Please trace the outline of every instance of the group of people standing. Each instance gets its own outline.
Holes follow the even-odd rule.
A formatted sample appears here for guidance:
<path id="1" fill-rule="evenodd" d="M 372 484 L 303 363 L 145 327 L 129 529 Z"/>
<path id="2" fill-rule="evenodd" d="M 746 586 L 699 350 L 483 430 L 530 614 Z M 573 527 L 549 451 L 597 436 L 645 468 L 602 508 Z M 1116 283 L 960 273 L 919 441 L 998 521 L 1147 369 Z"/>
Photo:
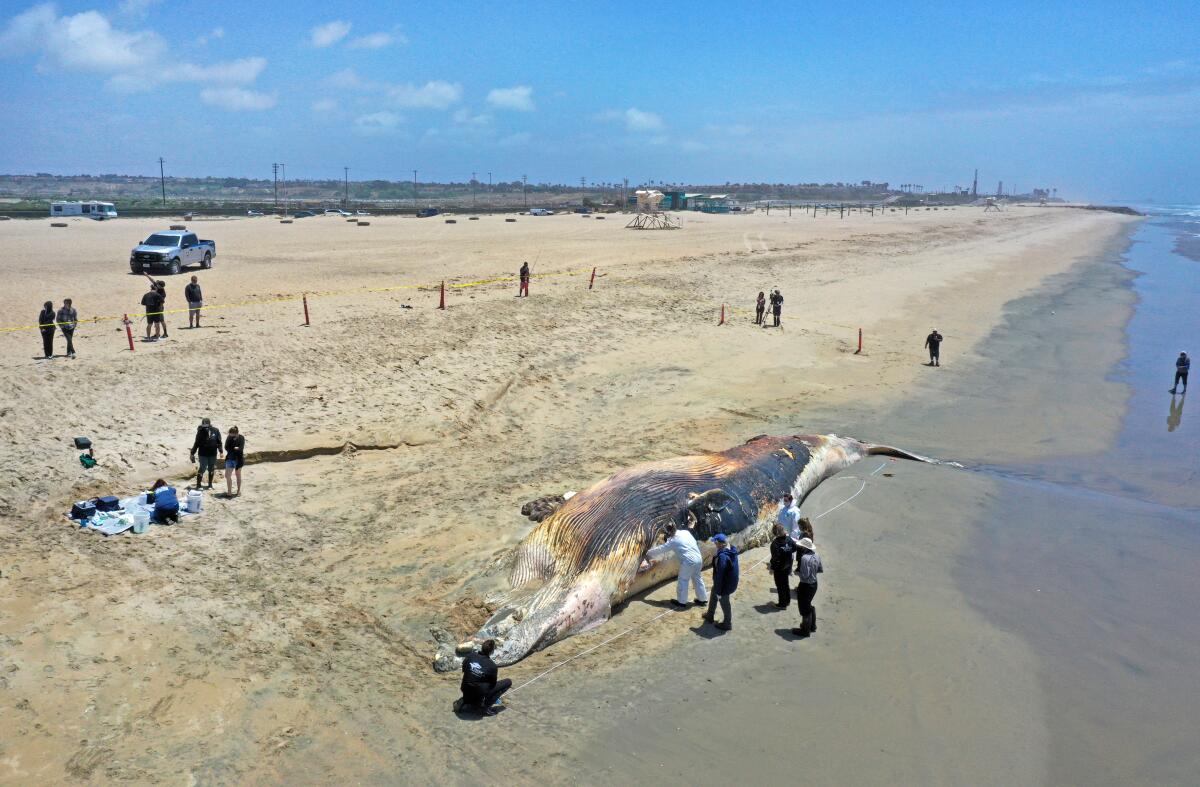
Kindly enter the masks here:
<path id="1" fill-rule="evenodd" d="M 779 289 L 777 288 L 770 293 L 769 300 L 773 321 L 773 327 L 780 327 L 783 297 Z M 764 292 L 760 291 L 757 297 L 756 304 L 756 313 L 755 324 L 761 326 L 766 327 L 765 322 L 765 311 L 768 303 L 768 299 Z"/>
<path id="2" fill-rule="evenodd" d="M 56 312 L 52 301 L 46 301 L 39 315 L 38 324 L 42 339 L 44 359 L 52 359 L 54 355 L 53 346 L 56 329 L 61 330 L 63 336 L 66 341 L 66 356 L 72 359 L 76 357 L 73 341 L 73 337 L 78 321 L 77 311 L 72 304 L 72 299 L 65 298 L 61 307 Z"/>
<path id="3" fill-rule="evenodd" d="M 196 432 L 194 441 L 189 453 L 190 461 L 198 465 L 195 489 L 202 488 L 203 477 L 207 472 L 207 488 L 212 489 L 214 476 L 219 458 L 224 458 L 224 471 L 228 497 L 238 497 L 242 490 L 242 470 L 245 459 L 245 438 L 236 426 L 231 427 L 223 442 L 220 430 L 205 416 Z M 236 492 L 232 484 L 236 478 Z"/>

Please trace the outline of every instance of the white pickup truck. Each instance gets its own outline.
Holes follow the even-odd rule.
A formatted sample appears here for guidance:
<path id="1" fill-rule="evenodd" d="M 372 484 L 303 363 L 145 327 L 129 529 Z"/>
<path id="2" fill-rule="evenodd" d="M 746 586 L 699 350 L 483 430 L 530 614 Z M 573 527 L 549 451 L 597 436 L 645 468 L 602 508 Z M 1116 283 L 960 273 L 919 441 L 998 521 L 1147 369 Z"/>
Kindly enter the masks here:
<path id="1" fill-rule="evenodd" d="M 157 269 L 165 269 L 172 274 L 178 274 L 184 266 L 198 263 L 203 269 L 212 268 L 212 261 L 216 254 L 215 241 L 198 239 L 195 233 L 181 230 L 156 232 L 132 250 L 130 257 L 130 268 L 133 273 L 142 273 Z"/>

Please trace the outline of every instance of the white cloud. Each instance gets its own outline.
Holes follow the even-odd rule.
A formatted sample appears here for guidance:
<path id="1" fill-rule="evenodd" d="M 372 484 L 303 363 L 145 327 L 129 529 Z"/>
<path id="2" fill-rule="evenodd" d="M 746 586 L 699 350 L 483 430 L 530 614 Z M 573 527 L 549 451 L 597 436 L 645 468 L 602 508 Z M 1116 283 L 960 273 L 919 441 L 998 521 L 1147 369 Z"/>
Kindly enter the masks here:
<path id="1" fill-rule="evenodd" d="M 347 36 L 353 26 L 350 22 L 335 20 L 325 24 L 313 27 L 310 32 L 310 40 L 313 47 L 324 48 L 333 45 Z"/>
<path id="2" fill-rule="evenodd" d="M 60 17 L 52 4 L 43 4 L 32 8 L 12 19 L 0 35 L 0 53 L 9 54 L 33 53 L 42 56 L 37 68 L 43 71 L 85 71 L 91 74 L 109 75 L 108 87 L 128 92 L 150 89 L 156 85 L 173 82 L 199 82 L 212 89 L 255 82 L 268 63 L 263 57 L 251 57 L 228 61 L 218 61 L 200 65 L 175 59 L 164 39 L 153 31 L 128 31 L 115 28 L 106 17 L 95 11 Z"/>
<path id="3" fill-rule="evenodd" d="M 352 39 L 348 42 L 346 46 L 351 49 L 378 49 L 386 47 L 397 42 L 397 37 L 385 32 L 377 32 Z"/>
<path id="4" fill-rule="evenodd" d="M 319 114 L 330 114 L 336 112 L 339 108 L 338 102 L 334 99 L 327 98 L 314 101 L 311 105 L 312 111 Z"/>
<path id="5" fill-rule="evenodd" d="M 464 107 L 454 111 L 453 120 L 460 125 L 475 126 L 485 126 L 491 124 L 493 117 L 485 113 L 474 114 L 470 109 Z"/>
<path id="6" fill-rule="evenodd" d="M 535 107 L 532 99 L 532 88 L 528 86 L 515 86 L 508 88 L 499 88 L 493 89 L 488 93 L 486 101 L 497 108 L 519 111 L 533 111 Z"/>
<path id="7" fill-rule="evenodd" d="M 444 109 L 456 103 L 461 99 L 462 91 L 462 85 L 435 80 L 428 82 L 423 86 L 407 85 L 391 85 L 386 88 L 387 95 L 397 106 L 415 108 L 431 108 Z"/>
<path id="8" fill-rule="evenodd" d="M 660 116 L 654 113 L 637 109 L 632 107 L 624 111 L 624 118 L 627 129 L 631 131 L 638 131 L 642 132 L 660 130 L 665 126 Z"/>
<path id="9" fill-rule="evenodd" d="M 377 86 L 364 80 L 363 80 L 353 68 L 347 68 L 338 71 L 321 80 L 323 84 L 334 88 L 350 90 L 368 90 L 373 89 Z"/>
<path id="10" fill-rule="evenodd" d="M 220 39 L 225 36 L 225 32 L 223 27 L 216 27 L 210 32 L 210 37 L 214 39 Z"/>
<path id="11" fill-rule="evenodd" d="M 200 98 L 205 103 L 232 111 L 252 111 L 268 109 L 276 105 L 276 96 L 236 87 L 226 87 L 224 88 L 206 88 L 201 91 Z"/>
<path id="12" fill-rule="evenodd" d="M 150 8 L 161 3 L 162 0 L 123 0 L 119 5 L 119 12 L 125 15 L 136 16 L 145 14 Z"/>
<path id="13" fill-rule="evenodd" d="M 380 111 L 358 117 L 354 120 L 356 130 L 364 134 L 387 134 L 394 133 L 403 119 L 398 114 L 388 111 Z"/>

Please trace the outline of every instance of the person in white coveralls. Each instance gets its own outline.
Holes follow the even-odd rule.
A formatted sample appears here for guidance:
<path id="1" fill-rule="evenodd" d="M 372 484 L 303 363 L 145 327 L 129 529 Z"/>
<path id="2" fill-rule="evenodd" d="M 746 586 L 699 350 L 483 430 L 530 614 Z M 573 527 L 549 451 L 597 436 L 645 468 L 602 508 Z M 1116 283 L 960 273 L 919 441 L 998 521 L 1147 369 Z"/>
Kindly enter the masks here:
<path id="1" fill-rule="evenodd" d="M 708 594 L 702 578 L 703 556 L 692 533 L 686 529 L 677 529 L 673 523 L 668 523 L 665 527 L 666 541 L 662 544 L 652 548 L 647 552 L 646 559 L 653 562 L 660 561 L 668 552 L 673 552 L 679 557 L 680 567 L 677 584 L 677 598 L 672 601 L 672 605 L 679 608 L 687 606 L 689 580 L 693 584 L 696 597 L 694 603 L 699 606 L 707 604 Z"/>

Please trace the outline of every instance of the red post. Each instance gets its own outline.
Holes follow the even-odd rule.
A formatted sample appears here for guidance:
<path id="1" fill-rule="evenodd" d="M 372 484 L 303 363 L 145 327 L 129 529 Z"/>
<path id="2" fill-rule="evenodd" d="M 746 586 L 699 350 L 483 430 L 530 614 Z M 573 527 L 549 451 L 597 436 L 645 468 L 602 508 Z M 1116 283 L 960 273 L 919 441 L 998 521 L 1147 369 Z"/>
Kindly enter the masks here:
<path id="1" fill-rule="evenodd" d="M 862 330 L 861 327 L 858 331 L 858 348 L 855 354 L 861 354 L 862 350 Z"/>
<path id="2" fill-rule="evenodd" d="M 131 352 L 135 351 L 134 341 L 132 337 L 131 324 L 127 314 L 125 314 L 123 320 L 125 326 L 129 348 Z"/>
<path id="3" fill-rule="evenodd" d="M 725 304 L 722 303 L 721 308 L 720 314 L 720 318 L 718 324 L 719 326 L 725 324 Z"/>
<path id="4" fill-rule="evenodd" d="M 309 326 L 310 324 L 309 313 L 306 294 L 302 295 L 303 304 L 305 321 L 304 325 Z"/>
<path id="5" fill-rule="evenodd" d="M 445 309 L 445 284 L 444 279 L 441 283 L 440 292 L 440 297 L 438 309 L 443 310 Z"/>
<path id="6" fill-rule="evenodd" d="M 591 276 L 589 284 L 589 290 L 593 289 L 596 272 L 596 267 L 594 267 Z"/>

